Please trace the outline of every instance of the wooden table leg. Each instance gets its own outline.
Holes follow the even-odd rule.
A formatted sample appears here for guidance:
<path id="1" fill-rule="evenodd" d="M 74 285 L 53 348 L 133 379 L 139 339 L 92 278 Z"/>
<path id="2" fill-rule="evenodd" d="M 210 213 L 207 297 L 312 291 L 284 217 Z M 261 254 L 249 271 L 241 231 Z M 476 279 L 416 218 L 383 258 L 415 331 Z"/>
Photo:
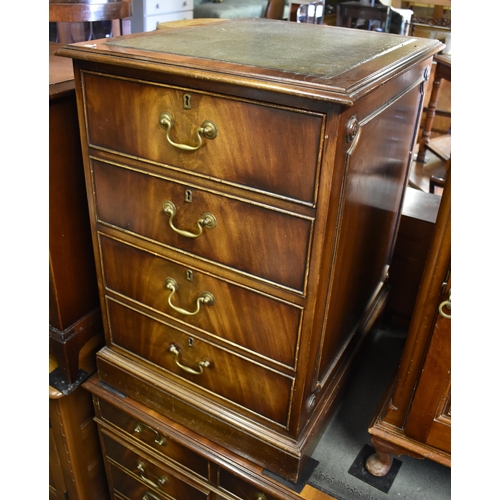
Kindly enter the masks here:
<path id="1" fill-rule="evenodd" d="M 436 114 L 437 105 L 442 78 L 438 71 L 438 67 L 436 70 L 434 80 L 425 120 L 424 126 L 420 142 L 419 143 L 419 149 L 417 159 L 418 162 L 425 162 L 426 150 L 427 145 L 429 142 L 434 118 Z"/>

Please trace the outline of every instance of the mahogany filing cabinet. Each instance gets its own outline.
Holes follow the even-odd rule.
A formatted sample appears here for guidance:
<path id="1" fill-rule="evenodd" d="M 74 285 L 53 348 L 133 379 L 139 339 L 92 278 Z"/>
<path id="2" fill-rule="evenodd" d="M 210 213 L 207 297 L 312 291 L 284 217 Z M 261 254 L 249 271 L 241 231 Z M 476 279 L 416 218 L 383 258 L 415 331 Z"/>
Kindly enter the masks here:
<path id="1" fill-rule="evenodd" d="M 107 345 L 96 355 L 100 383 L 218 446 L 291 482 L 297 482 L 338 398 L 351 361 L 364 336 L 382 310 L 387 294 L 386 283 L 427 79 L 433 55 L 443 46 L 437 41 L 339 28 L 259 19 L 243 19 L 145 33 L 66 46 L 58 54 L 73 58 L 92 234 Z"/>

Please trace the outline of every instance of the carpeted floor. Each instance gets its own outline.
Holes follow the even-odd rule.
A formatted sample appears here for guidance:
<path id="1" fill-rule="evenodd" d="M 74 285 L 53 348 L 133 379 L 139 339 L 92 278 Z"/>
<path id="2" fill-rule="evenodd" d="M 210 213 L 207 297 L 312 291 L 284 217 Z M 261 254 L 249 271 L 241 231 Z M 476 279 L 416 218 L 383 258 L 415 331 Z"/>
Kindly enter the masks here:
<path id="1" fill-rule="evenodd" d="M 451 498 L 451 470 L 429 460 L 420 460 L 405 456 L 397 457 L 401 464 L 387 493 L 369 484 L 350 473 L 349 469 L 355 464 L 357 456 L 371 444 L 367 430 L 387 387 L 397 367 L 404 346 L 405 332 L 389 329 L 380 328 L 370 333 L 358 357 L 348 388 L 339 408 L 334 415 L 324 435 L 313 454 L 313 458 L 319 462 L 308 483 L 338 500 L 443 500 Z"/>

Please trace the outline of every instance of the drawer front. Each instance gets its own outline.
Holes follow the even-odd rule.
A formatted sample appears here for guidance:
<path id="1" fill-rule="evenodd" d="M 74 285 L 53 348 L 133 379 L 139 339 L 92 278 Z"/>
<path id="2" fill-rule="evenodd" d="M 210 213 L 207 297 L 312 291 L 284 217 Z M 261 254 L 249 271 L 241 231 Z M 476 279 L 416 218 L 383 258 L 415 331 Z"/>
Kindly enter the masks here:
<path id="1" fill-rule="evenodd" d="M 186 10 L 193 10 L 193 0 L 144 0 L 144 14 L 148 16 L 153 15 L 179 11 Z"/>
<path id="2" fill-rule="evenodd" d="M 108 299 L 107 308 L 110 320 L 110 334 L 112 344 L 119 346 L 142 358 L 155 364 L 187 382 L 249 410 L 284 427 L 288 425 L 288 413 L 293 387 L 293 379 L 206 342 L 168 324 L 152 318 Z"/>
<path id="3" fill-rule="evenodd" d="M 98 217 L 100 221 L 119 227 L 166 245 L 170 246 L 301 292 L 304 290 L 312 226 L 311 220 L 241 201 L 193 187 L 94 160 L 93 166 Z M 197 221 L 206 219 L 210 222 L 198 226 Z"/>
<path id="4" fill-rule="evenodd" d="M 224 469 L 220 468 L 219 477 L 219 484 L 220 488 L 234 494 L 238 499 L 247 500 L 277 500 L 276 497 L 272 496 L 267 493 L 265 493 L 257 487 L 240 479 Z"/>
<path id="5" fill-rule="evenodd" d="M 139 83 L 128 79 L 83 72 L 89 144 L 93 146 L 156 162 L 162 165 L 178 168 L 194 174 L 217 179 L 248 189 L 254 189 L 311 204 L 314 203 L 320 151 L 323 116 L 236 100 L 158 84 Z M 168 136 L 173 144 L 196 147 L 200 144 L 197 133 L 207 119 L 217 127 L 217 136 L 212 139 L 201 138 L 201 147 L 194 151 L 183 150 L 167 141 L 167 131 L 160 125 L 159 118 L 161 113 L 168 113 L 174 121 Z"/>
<path id="6" fill-rule="evenodd" d="M 114 490 L 132 500 L 140 499 L 145 500 L 208 500 L 210 493 L 201 491 L 185 482 L 172 474 L 163 474 L 170 479 L 168 483 L 164 488 L 169 490 L 168 494 L 143 482 L 133 475 L 119 467 L 112 462 L 109 462 L 109 469 Z"/>
<path id="7" fill-rule="evenodd" d="M 182 465 L 191 471 L 208 480 L 208 472 L 209 466 L 207 461 L 199 455 L 181 445 L 174 440 L 145 423 L 120 410 L 111 404 L 101 399 L 99 402 L 101 415 L 102 419 L 111 423 L 123 430 L 125 434 L 144 443 L 171 460 Z"/>
<path id="8" fill-rule="evenodd" d="M 100 234 L 100 243 L 104 274 L 104 283 L 107 289 L 141 303 L 173 319 L 180 324 L 185 324 L 221 339 L 230 346 L 234 344 L 263 356 L 271 361 L 291 368 L 295 367 L 296 350 L 302 321 L 302 309 L 274 298 L 228 282 L 198 270 L 188 269 L 183 265 Z M 209 303 L 203 303 L 204 297 L 210 299 Z"/>
<path id="9" fill-rule="evenodd" d="M 162 494 L 181 499 L 206 499 L 208 492 L 204 492 L 200 491 L 184 481 L 181 473 L 175 472 L 169 467 L 165 465 L 159 466 L 145 458 L 128 447 L 125 446 L 101 430 L 101 436 L 104 447 L 104 451 L 108 459 L 116 464 L 137 480 L 139 480 L 147 485 L 151 491 Z"/>

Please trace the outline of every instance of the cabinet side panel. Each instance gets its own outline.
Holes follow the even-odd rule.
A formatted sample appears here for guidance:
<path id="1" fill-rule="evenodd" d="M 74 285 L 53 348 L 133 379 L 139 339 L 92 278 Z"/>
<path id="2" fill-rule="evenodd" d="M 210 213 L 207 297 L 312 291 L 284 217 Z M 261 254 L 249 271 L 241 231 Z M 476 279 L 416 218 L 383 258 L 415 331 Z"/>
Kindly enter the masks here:
<path id="1" fill-rule="evenodd" d="M 349 117 L 356 117 L 359 128 L 345 155 L 345 169 L 339 230 L 336 252 L 331 271 L 331 284 L 328 310 L 323 332 L 323 341 L 317 380 L 321 383 L 327 378 L 357 329 L 360 320 L 369 307 L 387 276 L 395 234 L 397 229 L 414 141 L 421 100 L 420 86 L 415 83 L 389 100 L 379 100 L 378 107 L 372 107 L 373 103 L 362 103 L 348 112 Z"/>

